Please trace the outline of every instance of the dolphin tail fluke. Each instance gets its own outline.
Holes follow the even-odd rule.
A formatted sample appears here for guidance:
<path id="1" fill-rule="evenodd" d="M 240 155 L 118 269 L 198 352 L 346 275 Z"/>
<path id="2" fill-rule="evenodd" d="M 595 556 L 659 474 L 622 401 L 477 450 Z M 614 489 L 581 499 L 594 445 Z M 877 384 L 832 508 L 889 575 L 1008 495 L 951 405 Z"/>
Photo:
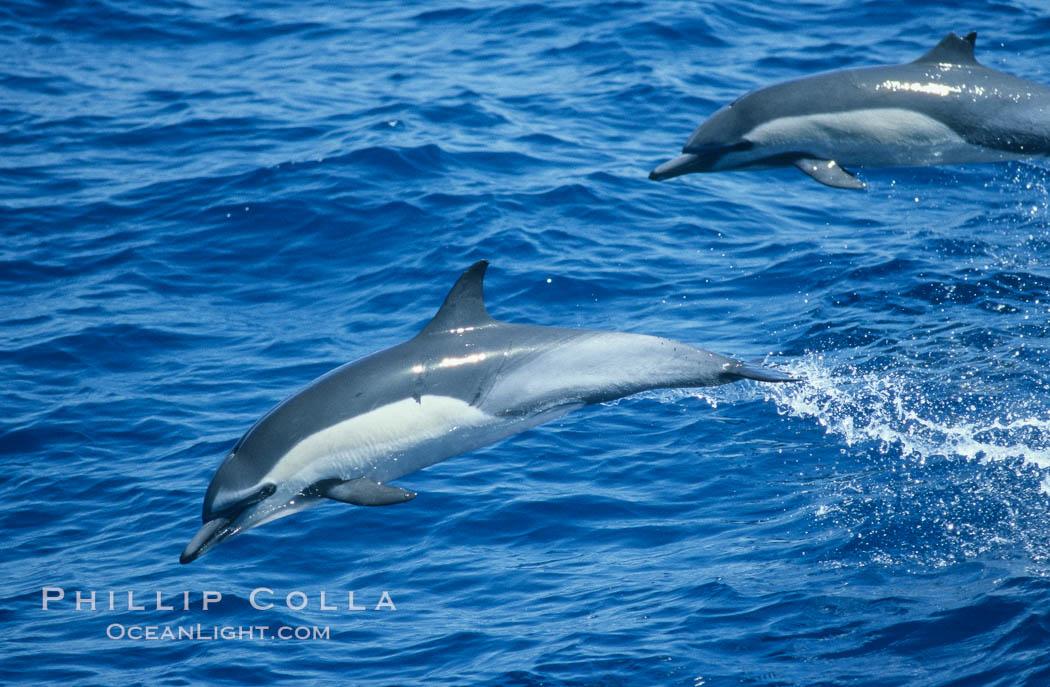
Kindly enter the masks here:
<path id="1" fill-rule="evenodd" d="M 735 364 L 726 367 L 726 373 L 736 379 L 748 379 L 765 382 L 781 383 L 782 382 L 794 382 L 801 381 L 801 379 L 775 369 L 762 366 L 760 364 L 737 361 Z"/>

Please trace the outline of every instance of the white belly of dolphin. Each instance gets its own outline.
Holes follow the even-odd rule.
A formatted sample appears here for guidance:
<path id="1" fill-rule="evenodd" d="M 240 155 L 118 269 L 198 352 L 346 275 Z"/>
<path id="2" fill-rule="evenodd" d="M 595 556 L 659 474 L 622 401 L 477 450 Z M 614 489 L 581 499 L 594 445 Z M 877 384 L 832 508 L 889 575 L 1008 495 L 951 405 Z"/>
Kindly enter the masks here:
<path id="1" fill-rule="evenodd" d="M 1011 154 L 970 144 L 944 123 L 914 110 L 895 108 L 874 108 L 839 112 L 774 118 L 755 127 L 746 137 L 760 147 L 764 154 L 802 152 L 824 159 L 834 159 L 842 166 L 865 167 L 904 166 L 997 161 L 1017 157 Z"/>
<path id="2" fill-rule="evenodd" d="M 394 472 L 407 473 L 422 467 L 414 455 L 416 449 L 439 442 L 453 433 L 483 428 L 496 422 L 496 418 L 456 398 L 426 394 L 418 400 L 406 398 L 332 425 L 307 437 L 291 448 L 261 481 L 279 484 L 290 482 L 307 485 L 322 479 L 352 479 L 374 471 L 384 463 L 405 461 L 410 464 L 381 471 L 387 479 L 394 479 L 385 473 Z"/>
<path id="3" fill-rule="evenodd" d="M 419 401 L 407 398 L 345 420 L 306 437 L 285 454 L 261 481 L 281 485 L 281 495 L 293 494 L 321 480 L 330 479 L 352 479 L 363 476 L 381 482 L 392 480 L 464 452 L 472 450 L 556 418 L 580 407 L 578 402 L 542 409 L 535 413 L 505 417 L 495 416 L 456 398 L 437 395 L 423 395 Z"/>

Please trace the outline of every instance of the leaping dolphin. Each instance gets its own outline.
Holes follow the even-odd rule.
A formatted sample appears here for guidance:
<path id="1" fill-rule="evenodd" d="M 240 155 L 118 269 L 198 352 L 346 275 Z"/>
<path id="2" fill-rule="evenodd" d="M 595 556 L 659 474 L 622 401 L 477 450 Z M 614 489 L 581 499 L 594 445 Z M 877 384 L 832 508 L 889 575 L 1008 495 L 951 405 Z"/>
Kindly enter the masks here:
<path id="1" fill-rule="evenodd" d="M 478 261 L 461 275 L 434 318 L 411 340 L 328 372 L 268 412 L 241 438 L 220 465 L 204 496 L 203 525 L 181 554 L 180 563 L 187 563 L 234 535 L 330 499 L 368 507 L 407 502 L 417 494 L 389 483 L 414 471 L 554 419 L 579 408 L 653 389 L 720 385 L 744 378 L 768 382 L 794 381 L 789 375 L 728 358 L 665 338 L 618 332 L 580 330 L 513 324 L 492 319 L 485 308 L 482 286 L 487 261 Z"/>
<path id="2" fill-rule="evenodd" d="M 848 189 L 865 189 L 865 185 L 842 167 L 893 167 L 988 162 L 1050 155 L 1050 88 L 982 66 L 974 58 L 975 31 L 962 38 L 952 32 L 921 58 L 903 65 L 835 70 L 758 89 L 721 108 L 697 128 L 685 144 L 682 155 L 655 168 L 648 178 L 662 180 L 689 173 L 795 166 L 824 185 Z"/>

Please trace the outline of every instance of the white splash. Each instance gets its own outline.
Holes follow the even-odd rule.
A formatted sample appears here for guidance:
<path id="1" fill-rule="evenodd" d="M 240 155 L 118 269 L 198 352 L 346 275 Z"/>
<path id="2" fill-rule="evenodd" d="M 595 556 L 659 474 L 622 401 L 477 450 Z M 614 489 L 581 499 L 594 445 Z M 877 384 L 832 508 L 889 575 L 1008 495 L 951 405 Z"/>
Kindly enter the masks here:
<path id="1" fill-rule="evenodd" d="M 819 357 L 798 364 L 789 371 L 800 376 L 806 381 L 796 384 L 761 386 L 767 398 L 775 403 L 780 413 L 794 417 L 815 419 L 829 434 L 839 437 L 849 447 L 870 442 L 882 452 L 897 448 L 902 456 L 921 466 L 930 458 L 943 457 L 992 462 L 1017 461 L 1047 473 L 1042 482 L 1042 490 L 1050 495 L 1050 404 L 1010 404 L 1005 399 L 1001 408 L 976 407 L 950 398 L 940 401 L 930 395 L 951 392 L 929 390 L 921 379 L 909 377 L 908 373 L 836 372 L 834 366 Z M 945 402 L 956 407 L 946 411 Z"/>
<path id="2" fill-rule="evenodd" d="M 845 535 L 844 544 L 826 552 L 825 563 L 832 566 L 875 565 L 930 570 L 985 556 L 1013 559 L 1018 549 L 1026 551 L 1028 572 L 1050 575 L 1050 529 L 1047 517 L 1050 506 L 1050 399 L 1039 393 L 1025 397 L 1007 388 L 997 397 L 991 382 L 983 384 L 974 369 L 935 373 L 928 369 L 896 368 L 886 372 L 867 372 L 815 355 L 787 370 L 805 379 L 803 383 L 761 386 L 780 414 L 820 424 L 834 442 L 871 461 L 870 472 L 851 469 L 828 475 L 824 502 L 815 506 L 813 516 L 827 531 Z"/>

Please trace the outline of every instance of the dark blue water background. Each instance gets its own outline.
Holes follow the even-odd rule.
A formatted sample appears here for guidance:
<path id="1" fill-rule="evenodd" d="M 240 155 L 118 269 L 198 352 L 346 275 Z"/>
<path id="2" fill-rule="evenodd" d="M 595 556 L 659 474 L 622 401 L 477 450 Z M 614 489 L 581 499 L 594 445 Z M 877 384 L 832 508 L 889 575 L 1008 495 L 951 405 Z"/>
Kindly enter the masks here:
<path id="1" fill-rule="evenodd" d="M 1045 162 L 861 172 L 868 192 L 828 190 L 792 169 L 647 181 L 648 170 L 676 153 L 695 125 L 719 106 L 755 87 L 825 69 L 905 62 L 923 53 L 949 31 L 978 31 L 977 56 L 984 64 L 1050 85 L 1050 13 L 1042 2 L 936 2 L 454 3 L 29 2 L 10 0 L 0 7 L 0 526 L 3 530 L 0 681 L 5 684 L 728 685 L 1050 685 L 1050 352 L 1050 216 Z M 802 384 L 656 392 L 594 407 L 401 480 L 421 496 L 405 506 L 369 509 L 331 503 L 257 529 L 182 567 L 177 556 L 198 526 L 204 490 L 221 457 L 260 414 L 322 372 L 410 337 L 431 317 L 459 272 L 481 257 L 492 261 L 486 286 L 491 313 L 506 321 L 660 334 L 747 359 L 763 358 L 806 377 Z M 328 628 L 329 639 L 110 640 L 111 628 L 196 626 Z M 258 587 L 273 589 L 274 609 L 253 609 L 248 596 Z M 74 593 L 95 590 L 97 610 L 75 610 Z M 65 599 L 42 609 L 43 587 L 63 588 Z M 290 591 L 307 594 L 307 609 L 287 608 Z M 204 590 L 223 593 L 220 604 L 202 609 Z M 386 590 L 397 609 L 373 610 Z M 347 591 L 368 611 L 347 610 Z"/>

